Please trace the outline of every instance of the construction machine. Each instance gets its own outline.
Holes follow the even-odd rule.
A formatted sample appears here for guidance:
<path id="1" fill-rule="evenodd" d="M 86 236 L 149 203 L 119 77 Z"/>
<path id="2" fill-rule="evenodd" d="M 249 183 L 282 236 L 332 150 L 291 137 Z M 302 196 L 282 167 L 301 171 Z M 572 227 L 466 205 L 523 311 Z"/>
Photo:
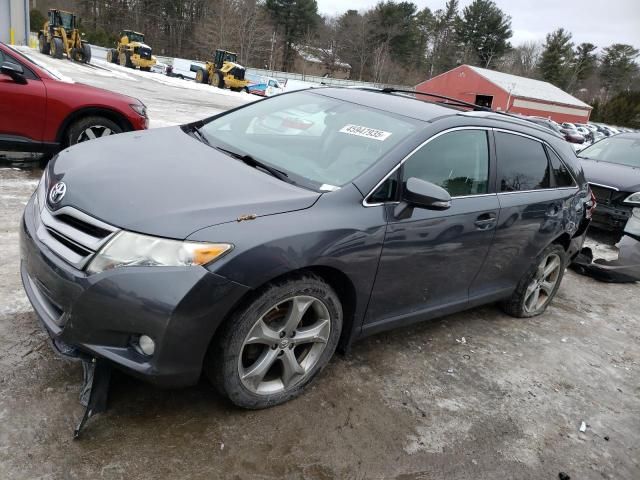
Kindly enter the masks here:
<path id="1" fill-rule="evenodd" d="M 56 9 L 49 9 L 47 21 L 44 24 L 43 29 L 38 33 L 39 47 L 40 52 L 59 59 L 66 55 L 68 59 L 84 63 L 89 63 L 91 56 L 91 47 L 86 41 L 82 40 L 81 35 L 77 27 L 76 15 L 73 13 Z"/>
<path id="2" fill-rule="evenodd" d="M 237 54 L 232 52 L 216 49 L 213 62 L 206 62 L 205 68 L 199 68 L 196 74 L 196 83 L 207 83 L 220 88 L 229 88 L 234 91 L 240 91 L 246 88 L 250 83 L 245 77 L 245 68 L 237 63 Z"/>
<path id="3" fill-rule="evenodd" d="M 152 55 L 152 51 L 151 47 L 144 43 L 144 34 L 128 30 L 124 30 L 119 35 L 117 44 L 115 49 L 109 49 L 107 53 L 107 61 L 111 63 L 115 63 L 125 67 L 134 68 L 138 68 L 143 71 L 150 71 L 152 67 L 156 64 L 156 57 Z"/>

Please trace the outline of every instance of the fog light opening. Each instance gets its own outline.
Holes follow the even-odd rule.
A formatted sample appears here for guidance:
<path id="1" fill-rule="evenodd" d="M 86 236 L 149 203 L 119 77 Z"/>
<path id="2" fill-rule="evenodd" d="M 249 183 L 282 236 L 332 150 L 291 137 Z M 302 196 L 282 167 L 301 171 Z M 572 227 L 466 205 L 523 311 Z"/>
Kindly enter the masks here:
<path id="1" fill-rule="evenodd" d="M 134 342 L 134 346 L 137 351 L 142 354 L 146 356 L 152 356 L 155 351 L 155 343 L 153 339 L 147 335 L 140 335 L 140 337 Z"/>

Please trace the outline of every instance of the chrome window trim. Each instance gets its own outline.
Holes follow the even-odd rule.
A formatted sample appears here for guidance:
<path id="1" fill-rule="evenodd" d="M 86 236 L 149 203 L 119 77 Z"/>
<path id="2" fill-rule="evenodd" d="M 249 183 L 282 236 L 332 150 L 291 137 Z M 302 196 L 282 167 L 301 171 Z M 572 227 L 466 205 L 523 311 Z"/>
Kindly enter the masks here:
<path id="1" fill-rule="evenodd" d="M 570 170 L 555 149 L 547 142 L 531 135 L 503 128 L 499 128 L 476 126 L 464 126 L 462 127 L 454 127 L 450 129 L 439 132 L 428 139 L 418 146 L 408 154 L 380 181 L 371 189 L 362 201 L 363 207 L 370 207 L 379 206 L 387 204 L 397 204 L 400 202 L 383 202 L 369 203 L 367 200 L 371 194 L 375 191 L 393 174 L 415 153 L 431 141 L 447 133 L 463 130 L 480 130 L 498 132 L 520 136 L 530 139 L 548 147 L 558 158 L 568 171 L 573 181 L 574 185 L 567 187 L 553 187 L 531 190 L 524 190 L 508 192 L 500 192 L 452 197 L 452 200 L 458 198 L 467 198 L 484 196 L 523 193 L 528 193 L 541 191 L 558 190 L 579 190 L 578 183 Z M 605 188 L 614 188 L 609 186 Z"/>
<path id="2" fill-rule="evenodd" d="M 590 185 L 592 185 L 604 188 L 610 189 L 615 191 L 619 191 L 619 189 L 615 187 L 607 185 L 595 183 L 596 182 L 588 182 L 590 181 L 586 182 Z"/>
<path id="3" fill-rule="evenodd" d="M 478 126 L 464 126 L 462 127 L 454 127 L 437 133 L 426 140 L 415 148 L 409 153 L 395 166 L 370 190 L 362 201 L 362 205 L 365 207 L 370 207 L 379 206 L 387 204 L 396 204 L 400 202 L 383 202 L 369 203 L 367 200 L 372 193 L 374 192 L 392 175 L 414 154 L 424 146 L 433 140 L 447 133 L 465 130 L 474 130 L 491 131 L 493 128 Z M 490 195 L 495 195 L 493 194 L 480 194 L 471 196 Z M 490 148 L 490 143 L 488 139 L 488 145 Z M 451 197 L 454 198 L 463 198 L 461 197 Z"/>

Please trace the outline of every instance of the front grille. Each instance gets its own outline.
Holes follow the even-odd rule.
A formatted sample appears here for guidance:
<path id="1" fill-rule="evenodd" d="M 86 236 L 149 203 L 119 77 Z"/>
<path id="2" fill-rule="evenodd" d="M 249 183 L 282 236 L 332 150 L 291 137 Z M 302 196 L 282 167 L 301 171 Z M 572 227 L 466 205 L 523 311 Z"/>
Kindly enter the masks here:
<path id="1" fill-rule="evenodd" d="M 615 192 L 615 190 L 601 186 L 590 184 L 590 187 L 595 197 L 597 202 L 604 205 L 610 205 L 612 200 L 613 195 Z"/>
<path id="2" fill-rule="evenodd" d="M 33 206 L 36 210 L 36 218 L 37 238 L 55 254 L 68 263 L 79 269 L 83 269 L 97 251 L 109 241 L 119 230 L 112 226 L 94 218 L 70 206 L 65 206 L 54 212 L 50 211 L 47 206 L 39 207 L 37 203 Z"/>
<path id="3" fill-rule="evenodd" d="M 152 55 L 152 53 L 151 49 L 145 48 L 140 48 L 139 50 L 139 54 L 141 58 L 150 60 Z"/>

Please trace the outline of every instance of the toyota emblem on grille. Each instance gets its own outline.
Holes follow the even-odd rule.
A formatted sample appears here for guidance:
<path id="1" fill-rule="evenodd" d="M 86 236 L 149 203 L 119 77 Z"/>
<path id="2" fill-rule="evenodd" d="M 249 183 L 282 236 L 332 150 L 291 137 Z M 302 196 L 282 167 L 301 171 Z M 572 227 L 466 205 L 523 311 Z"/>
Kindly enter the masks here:
<path id="1" fill-rule="evenodd" d="M 57 182 L 51 189 L 49 193 L 49 200 L 52 204 L 56 204 L 60 202 L 64 197 L 66 193 L 66 184 L 63 182 Z"/>

